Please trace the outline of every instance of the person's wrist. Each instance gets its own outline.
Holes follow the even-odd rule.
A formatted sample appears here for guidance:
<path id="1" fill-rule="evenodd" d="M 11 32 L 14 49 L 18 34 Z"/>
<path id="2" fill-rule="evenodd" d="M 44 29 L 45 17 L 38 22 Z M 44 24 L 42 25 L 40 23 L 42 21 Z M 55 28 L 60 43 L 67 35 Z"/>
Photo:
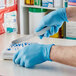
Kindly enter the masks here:
<path id="1" fill-rule="evenodd" d="M 53 58 L 54 54 L 53 52 L 57 49 L 55 49 L 55 46 L 52 46 L 50 54 L 50 58 L 53 62 Z"/>
<path id="2" fill-rule="evenodd" d="M 59 57 L 57 56 L 62 55 L 58 52 L 62 50 L 62 47 L 60 46 L 55 46 L 57 45 L 53 46 L 52 46 L 50 54 L 50 59 L 53 61 L 58 61 Z"/>
<path id="3" fill-rule="evenodd" d="M 50 59 L 50 55 L 52 47 L 56 44 L 49 44 L 44 46 L 47 47 L 45 49 L 44 56 L 46 61 L 52 61 L 52 59 Z"/>

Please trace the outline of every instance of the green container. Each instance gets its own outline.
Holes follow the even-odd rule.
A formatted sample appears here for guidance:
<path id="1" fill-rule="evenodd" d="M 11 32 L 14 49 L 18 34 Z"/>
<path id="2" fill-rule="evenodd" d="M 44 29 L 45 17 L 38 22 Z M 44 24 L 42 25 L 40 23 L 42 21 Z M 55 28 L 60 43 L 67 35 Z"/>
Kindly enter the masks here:
<path id="1" fill-rule="evenodd" d="M 38 13 L 43 12 L 47 12 L 47 9 L 43 9 L 37 8 L 29 8 L 29 12 L 37 12 Z"/>
<path id="2" fill-rule="evenodd" d="M 68 2 L 65 2 L 65 7 L 68 7 Z"/>
<path id="3" fill-rule="evenodd" d="M 42 0 L 34 0 L 34 5 L 42 6 Z"/>

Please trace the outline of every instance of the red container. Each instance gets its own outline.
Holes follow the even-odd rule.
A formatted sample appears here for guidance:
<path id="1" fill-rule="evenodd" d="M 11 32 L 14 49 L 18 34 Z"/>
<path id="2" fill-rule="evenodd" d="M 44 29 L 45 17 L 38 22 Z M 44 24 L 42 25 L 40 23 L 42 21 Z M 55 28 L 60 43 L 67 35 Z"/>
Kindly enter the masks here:
<path id="1" fill-rule="evenodd" d="M 4 18 L 4 14 L 9 12 L 16 11 L 17 11 L 17 0 L 14 0 L 14 4 L 11 6 L 6 7 L 8 6 L 6 6 L 7 2 L 7 0 L 3 0 L 6 2 L 4 2 L 5 4 L 5 8 L 1 9 L 0 10 L 0 35 L 4 33 L 5 33 L 4 26 L 3 28 Z"/>

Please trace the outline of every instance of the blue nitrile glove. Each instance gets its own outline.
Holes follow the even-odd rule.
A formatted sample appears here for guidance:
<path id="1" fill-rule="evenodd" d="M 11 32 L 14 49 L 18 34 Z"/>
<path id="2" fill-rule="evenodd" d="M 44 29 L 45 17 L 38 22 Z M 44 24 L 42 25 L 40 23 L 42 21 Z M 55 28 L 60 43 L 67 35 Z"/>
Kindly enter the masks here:
<path id="1" fill-rule="evenodd" d="M 50 13 L 45 16 L 44 16 L 39 25 L 37 29 L 36 27 L 36 32 L 38 32 L 42 30 L 44 28 L 50 26 L 50 30 L 47 30 L 44 34 L 40 36 L 41 40 L 44 36 L 46 37 L 50 37 L 48 36 L 53 35 L 58 32 L 59 29 L 62 25 L 64 21 L 65 21 L 69 22 L 68 21 L 66 13 L 66 8 L 61 8 L 57 10 Z"/>
<path id="2" fill-rule="evenodd" d="M 51 61 L 50 57 L 50 53 L 51 47 L 55 44 L 42 45 L 44 44 L 33 44 L 29 45 L 25 47 L 19 51 L 14 55 L 13 61 L 15 64 L 19 64 L 19 65 L 24 67 L 29 68 L 33 67 L 34 65 L 42 63 L 46 61 Z"/>

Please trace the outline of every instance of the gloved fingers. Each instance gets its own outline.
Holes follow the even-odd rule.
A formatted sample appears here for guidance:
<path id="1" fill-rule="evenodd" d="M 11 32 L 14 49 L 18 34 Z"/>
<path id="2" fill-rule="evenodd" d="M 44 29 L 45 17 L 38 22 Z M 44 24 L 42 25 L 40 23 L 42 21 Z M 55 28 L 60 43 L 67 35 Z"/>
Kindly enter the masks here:
<path id="1" fill-rule="evenodd" d="M 61 23 L 56 25 L 58 26 L 56 27 L 61 28 L 64 22 L 59 22 Z"/>
<path id="2" fill-rule="evenodd" d="M 48 31 L 50 30 L 46 31 L 44 35 L 45 37 L 49 37 L 50 31 Z"/>
<path id="3" fill-rule="evenodd" d="M 59 31 L 59 27 L 55 26 L 54 27 L 54 33 L 57 33 Z"/>
<path id="4" fill-rule="evenodd" d="M 44 33 L 43 35 L 40 35 L 39 37 L 41 40 L 44 36 Z"/>
<path id="5" fill-rule="evenodd" d="M 41 31 L 45 26 L 45 25 L 44 21 L 41 21 L 39 25 L 35 30 L 37 32 Z"/>
<path id="6" fill-rule="evenodd" d="M 15 63 L 15 59 L 16 59 L 19 53 L 19 51 L 14 55 L 13 60 L 14 64 Z"/>
<path id="7" fill-rule="evenodd" d="M 25 56 L 22 56 L 22 57 L 20 61 L 20 66 L 26 67 L 25 66 Z"/>
<path id="8" fill-rule="evenodd" d="M 21 56 L 19 54 L 15 60 L 15 64 L 20 64 Z"/>
<path id="9" fill-rule="evenodd" d="M 25 63 L 24 67 L 25 66 L 27 68 L 33 68 L 35 64 L 31 63 L 29 62 L 31 61 L 26 60 Z"/>
<path id="10" fill-rule="evenodd" d="M 54 35 L 54 27 L 53 25 L 50 29 L 50 34 L 51 36 Z"/>
<path id="11" fill-rule="evenodd" d="M 29 63 L 27 59 L 25 62 L 25 65 L 23 65 L 27 68 L 29 68 Z"/>
<path id="12" fill-rule="evenodd" d="M 50 36 L 50 30 L 47 31 L 49 31 L 48 36 L 49 38 Z"/>
<path id="13" fill-rule="evenodd" d="M 60 27 L 54 26 L 53 26 L 49 29 L 51 30 L 45 31 L 47 32 L 43 35 L 46 37 L 50 37 L 48 36 L 53 35 L 58 32 L 59 28 Z"/>

